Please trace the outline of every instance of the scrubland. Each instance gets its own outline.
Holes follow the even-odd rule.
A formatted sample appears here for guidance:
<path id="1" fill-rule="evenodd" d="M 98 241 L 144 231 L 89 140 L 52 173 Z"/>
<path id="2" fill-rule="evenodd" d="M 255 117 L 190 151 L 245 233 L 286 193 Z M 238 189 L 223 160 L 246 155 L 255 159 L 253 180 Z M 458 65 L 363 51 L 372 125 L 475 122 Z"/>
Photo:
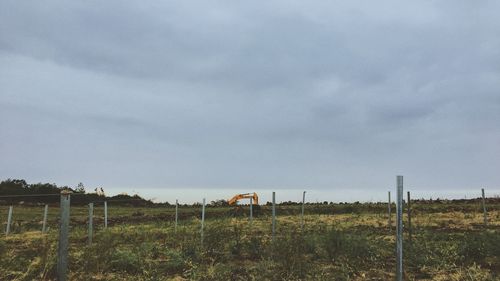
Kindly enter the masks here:
<path id="1" fill-rule="evenodd" d="M 87 207 L 72 207 L 69 255 L 69 280 L 393 280 L 395 275 L 395 217 L 392 218 L 392 228 L 388 228 L 388 218 L 385 204 L 332 206 L 328 205 L 306 206 L 305 225 L 301 227 L 300 206 L 279 206 L 276 233 L 272 238 L 270 208 L 265 205 L 250 223 L 247 207 L 235 213 L 230 207 L 207 208 L 203 242 L 201 241 L 200 208 L 186 207 L 180 209 L 179 222 L 176 230 L 173 217 L 174 208 L 121 207 L 109 205 L 109 228 L 103 229 L 102 209 L 96 207 L 93 243 L 89 246 L 87 242 Z M 476 203 L 468 203 L 459 208 L 452 208 L 445 204 L 416 205 L 412 213 L 412 240 L 409 239 L 407 219 L 405 214 L 404 261 L 405 280 L 500 280 L 500 211 L 497 204 L 489 209 L 487 226 L 483 226 L 483 217 Z M 15 207 L 12 234 L 0 238 L 0 280 L 54 280 L 57 260 L 57 208 L 51 208 L 48 234 L 40 233 L 41 207 Z"/>

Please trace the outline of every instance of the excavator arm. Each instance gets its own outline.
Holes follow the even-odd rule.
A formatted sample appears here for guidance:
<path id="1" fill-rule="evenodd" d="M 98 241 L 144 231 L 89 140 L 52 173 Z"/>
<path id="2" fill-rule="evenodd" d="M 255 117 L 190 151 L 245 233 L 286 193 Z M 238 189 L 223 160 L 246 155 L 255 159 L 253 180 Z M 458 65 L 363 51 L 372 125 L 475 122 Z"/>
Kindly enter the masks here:
<path id="1" fill-rule="evenodd" d="M 258 205 L 258 195 L 254 192 L 252 193 L 238 194 L 233 197 L 229 200 L 228 201 L 229 205 L 233 205 L 237 203 L 239 200 L 244 199 L 248 199 L 252 198 L 252 204 L 257 205 Z"/>

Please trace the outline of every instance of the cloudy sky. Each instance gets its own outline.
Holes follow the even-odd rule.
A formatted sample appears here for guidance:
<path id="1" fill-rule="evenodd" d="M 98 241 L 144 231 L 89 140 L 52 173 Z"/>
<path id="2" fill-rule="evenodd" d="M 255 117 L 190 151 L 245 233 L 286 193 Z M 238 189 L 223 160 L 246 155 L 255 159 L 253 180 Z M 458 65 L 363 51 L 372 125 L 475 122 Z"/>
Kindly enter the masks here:
<path id="1" fill-rule="evenodd" d="M 500 2 L 494 1 L 215 1 L 6 1 L 0 1 L 0 178 L 23 178 L 31 182 L 47 182 L 75 186 L 79 181 L 90 187 L 101 186 L 114 192 L 133 190 L 150 197 L 170 198 L 168 194 L 190 193 L 184 200 L 190 200 L 203 193 L 224 197 L 236 192 L 279 189 L 291 191 L 310 190 L 333 201 L 350 192 L 362 200 L 385 197 L 386 191 L 394 188 L 397 174 L 405 175 L 405 185 L 417 192 L 474 192 L 481 187 L 500 190 Z"/>

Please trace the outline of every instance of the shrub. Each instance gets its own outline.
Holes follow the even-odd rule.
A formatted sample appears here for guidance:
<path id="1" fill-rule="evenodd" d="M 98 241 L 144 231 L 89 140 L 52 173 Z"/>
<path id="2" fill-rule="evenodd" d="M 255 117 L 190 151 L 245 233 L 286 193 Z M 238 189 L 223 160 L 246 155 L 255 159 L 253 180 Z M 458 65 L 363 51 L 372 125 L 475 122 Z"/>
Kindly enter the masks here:
<path id="1" fill-rule="evenodd" d="M 271 242 L 270 247 L 267 247 L 271 252 L 267 254 L 275 264 L 277 271 L 281 272 L 281 277 L 287 277 L 281 280 L 291 280 L 295 278 L 303 279 L 306 275 L 310 268 L 311 255 L 309 251 L 308 243 L 302 234 L 298 232 L 293 231 L 288 234 L 278 238 Z"/>
<path id="2" fill-rule="evenodd" d="M 480 233 L 473 233 L 464 235 L 463 241 L 459 245 L 459 253 L 462 255 L 465 262 L 470 263 L 476 262 L 477 263 L 481 263 L 488 257 L 500 257 L 500 233 L 496 232 L 485 231 Z"/>
<path id="3" fill-rule="evenodd" d="M 138 254 L 134 251 L 126 249 L 119 249 L 114 252 L 111 258 L 110 262 L 111 270 L 116 271 L 121 271 L 126 272 L 132 274 L 137 274 L 141 272 L 141 260 Z"/>
<path id="4" fill-rule="evenodd" d="M 243 241 L 242 244 L 242 252 L 246 254 L 249 259 L 253 259 L 253 260 L 261 258 L 262 252 L 262 242 L 260 238 L 261 237 L 251 236 L 250 238 Z"/>
<path id="5" fill-rule="evenodd" d="M 333 261 L 339 259 L 345 260 L 352 264 L 355 263 L 363 263 L 367 261 L 372 261 L 375 253 L 375 250 L 373 245 L 374 241 L 370 239 L 367 234 L 361 233 L 352 234 L 347 232 L 334 229 L 330 229 L 325 235 L 322 242 L 324 248 L 329 259 Z"/>
<path id="6" fill-rule="evenodd" d="M 165 265 L 166 273 L 175 274 L 180 274 L 185 270 L 186 266 L 185 258 L 181 252 L 177 250 L 173 249 L 166 249 L 165 252 L 166 260 Z"/>

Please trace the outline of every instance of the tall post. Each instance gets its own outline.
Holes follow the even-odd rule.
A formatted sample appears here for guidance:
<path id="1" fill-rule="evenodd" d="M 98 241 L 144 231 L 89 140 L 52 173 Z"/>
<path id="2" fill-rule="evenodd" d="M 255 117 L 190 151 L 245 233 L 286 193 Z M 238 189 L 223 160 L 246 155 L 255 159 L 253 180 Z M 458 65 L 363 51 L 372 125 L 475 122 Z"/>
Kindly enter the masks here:
<path id="1" fill-rule="evenodd" d="M 304 216 L 305 206 L 305 197 L 306 191 L 303 191 L 302 205 L 301 212 L 301 229 L 303 230 L 305 222 Z"/>
<path id="2" fill-rule="evenodd" d="M 107 229 L 108 225 L 108 214 L 107 201 L 104 201 L 104 228 Z"/>
<path id="3" fill-rule="evenodd" d="M 69 240 L 68 242 L 69 234 L 69 228 L 70 206 L 70 197 L 71 191 L 64 190 L 61 191 L 60 204 L 60 225 L 59 234 L 58 249 L 57 272 L 57 281 L 67 281 L 68 252 Z"/>
<path id="4" fill-rule="evenodd" d="M 403 176 L 397 176 L 397 204 L 396 209 L 397 213 L 396 244 L 396 275 L 397 281 L 403 281 Z"/>
<path id="5" fill-rule="evenodd" d="M 88 227 L 88 245 L 90 245 L 92 244 L 93 236 L 93 203 L 89 203 L 88 207 L 89 207 Z"/>
<path id="6" fill-rule="evenodd" d="M 203 199 L 202 210 L 201 228 L 201 244 L 203 247 L 204 232 L 204 228 L 205 212 L 205 205 L 206 201 L 204 197 Z"/>
<path id="7" fill-rule="evenodd" d="M 46 203 L 44 210 L 43 220 L 42 227 L 42 233 L 46 233 L 47 232 L 46 228 L 48 212 L 48 206 Z"/>
<path id="8" fill-rule="evenodd" d="M 178 218 L 178 199 L 176 199 L 175 212 L 175 225 L 174 229 L 176 233 L 177 232 Z"/>
<path id="9" fill-rule="evenodd" d="M 388 192 L 388 225 L 389 229 L 392 229 L 392 222 L 391 218 L 392 220 L 391 213 L 391 194 L 389 190 Z"/>
<path id="10" fill-rule="evenodd" d="M 275 237 L 276 221 L 276 216 L 275 199 L 275 192 L 272 192 L 272 239 L 273 241 Z"/>
<path id="11" fill-rule="evenodd" d="M 411 218 L 411 202 L 410 191 L 408 191 L 407 194 L 407 209 L 408 223 L 408 227 L 409 241 L 411 244 L 412 240 L 412 235 Z"/>
<path id="12" fill-rule="evenodd" d="M 249 213 L 250 211 L 249 216 L 250 225 L 252 224 L 253 220 L 253 198 L 250 198 L 250 203 L 249 208 L 250 206 Z"/>
<path id="13" fill-rule="evenodd" d="M 7 222 L 5 233 L 7 237 L 10 233 L 10 229 L 12 221 L 13 206 L 9 206 L 9 208 Z"/>
<path id="14" fill-rule="evenodd" d="M 484 224 L 486 227 L 487 223 L 487 213 L 485 199 L 485 193 L 484 188 L 480 189 L 482 190 L 482 202 L 483 212 Z"/>

